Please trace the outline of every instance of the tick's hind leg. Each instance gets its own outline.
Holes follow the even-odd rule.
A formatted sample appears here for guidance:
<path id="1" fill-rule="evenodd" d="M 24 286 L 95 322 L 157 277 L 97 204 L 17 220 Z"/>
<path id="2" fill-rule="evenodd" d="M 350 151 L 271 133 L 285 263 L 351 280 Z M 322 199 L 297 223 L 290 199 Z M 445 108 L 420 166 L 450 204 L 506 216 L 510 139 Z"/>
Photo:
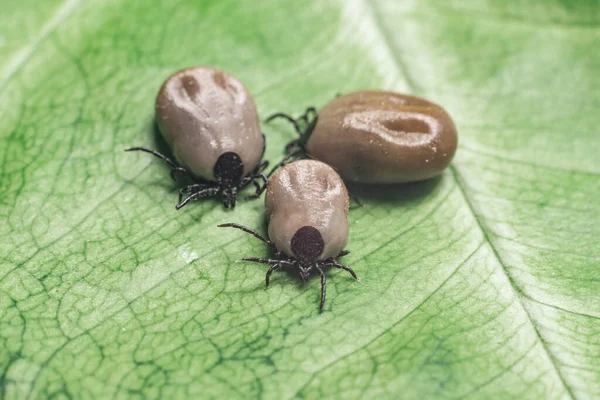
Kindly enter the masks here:
<path id="1" fill-rule="evenodd" d="M 184 196 L 188 196 L 208 188 L 210 186 L 204 183 L 199 183 L 201 184 L 192 184 L 184 187 L 179 190 L 179 201 L 177 202 L 181 203 L 182 199 Z"/>
<path id="2" fill-rule="evenodd" d="M 191 178 L 194 179 L 193 175 L 186 169 L 178 165 L 173 161 L 164 155 L 154 150 L 143 147 L 133 147 L 124 150 L 127 152 L 134 151 L 142 151 L 151 154 L 167 163 L 171 168 L 170 174 L 172 179 L 176 182 L 176 173 L 179 172 L 185 173 L 187 175 Z"/>
<path id="3" fill-rule="evenodd" d="M 305 146 L 316 125 L 318 118 L 317 110 L 313 107 L 308 107 L 300 117 L 296 118 L 284 113 L 277 113 L 270 116 L 266 121 L 267 123 L 277 118 L 283 118 L 293 125 L 299 137 L 299 138 L 287 144 L 285 149 L 287 153 L 292 153 L 300 150 L 305 151 Z"/>
<path id="4" fill-rule="evenodd" d="M 305 154 L 303 149 L 301 148 L 297 148 L 291 152 L 286 155 L 282 160 L 275 165 L 267 175 L 267 177 L 271 177 L 279 168 L 300 158 Z"/>
<path id="5" fill-rule="evenodd" d="M 267 175 L 265 175 L 263 171 L 268 167 L 269 163 L 268 161 L 264 160 L 247 176 L 243 178 L 237 187 L 238 190 L 242 190 L 251 183 L 255 186 L 256 190 L 254 194 L 246 197 L 246 199 L 254 199 L 259 198 L 264 191 L 267 187 L 268 181 Z M 257 182 L 262 179 L 262 186 Z"/>
<path id="6" fill-rule="evenodd" d="M 243 258 L 240 260 L 259 263 L 264 264 L 271 264 L 278 263 L 282 265 L 293 266 L 295 264 L 291 261 L 278 259 L 276 258 L 267 258 L 249 257 L 245 257 L 247 258 Z"/>
<path id="7" fill-rule="evenodd" d="M 266 175 L 265 174 L 261 172 L 256 174 L 251 177 L 250 181 L 254 185 L 256 190 L 254 194 L 247 196 L 246 199 L 258 199 L 267 188 L 268 183 L 268 179 Z M 259 182 L 259 180 L 262 180 L 262 186 Z M 246 183 L 244 186 L 248 185 Z"/>
<path id="8" fill-rule="evenodd" d="M 219 187 L 211 187 L 209 186 L 194 192 L 188 195 L 188 197 L 181 201 L 176 206 L 177 211 L 186 205 L 192 200 L 199 198 L 208 197 L 212 197 L 217 195 L 219 191 Z"/>
<path id="9" fill-rule="evenodd" d="M 336 258 L 338 258 L 348 255 L 350 252 L 350 250 L 342 250 L 337 256 Z"/>
<path id="10" fill-rule="evenodd" d="M 301 137 L 303 136 L 305 132 L 301 130 L 300 126 L 298 123 L 297 119 L 296 119 L 289 115 L 284 113 L 275 113 L 268 117 L 265 121 L 267 124 L 277 118 L 282 118 L 286 120 L 291 123 L 294 127 L 299 136 Z"/>
<path id="11" fill-rule="evenodd" d="M 308 107 L 305 111 L 298 119 L 304 122 L 305 126 L 304 135 L 306 135 L 313 130 L 315 125 L 318 119 L 318 115 L 317 111 L 315 107 Z"/>
<path id="12" fill-rule="evenodd" d="M 255 175 L 263 173 L 265 171 L 269 164 L 269 161 L 267 160 L 263 160 L 255 170 L 256 171 L 253 171 L 252 175 Z"/>
<path id="13" fill-rule="evenodd" d="M 262 150 L 260 159 L 262 160 L 264 157 L 266 150 L 266 137 L 263 132 L 262 136 L 263 140 Z M 268 161 L 267 162 L 268 164 Z"/>
<path id="14" fill-rule="evenodd" d="M 179 167 L 174 167 L 176 168 L 172 168 L 170 172 L 170 175 L 173 181 L 177 182 L 176 175 L 177 172 L 184 173 L 193 179 L 193 177 L 191 173 L 187 170 L 185 168 Z"/>

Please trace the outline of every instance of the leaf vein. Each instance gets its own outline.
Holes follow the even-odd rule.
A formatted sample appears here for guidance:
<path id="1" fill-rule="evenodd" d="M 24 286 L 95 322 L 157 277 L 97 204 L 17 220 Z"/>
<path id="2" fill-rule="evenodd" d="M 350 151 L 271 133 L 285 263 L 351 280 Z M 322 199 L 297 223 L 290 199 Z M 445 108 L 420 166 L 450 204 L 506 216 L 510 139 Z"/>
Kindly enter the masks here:
<path id="1" fill-rule="evenodd" d="M 450 168 L 456 183 L 471 213 L 483 235 L 485 240 L 489 245 L 494 255 L 508 280 L 508 282 L 516 297 L 519 301 L 522 309 L 530 322 L 534 331 L 540 342 L 552 366 L 567 392 L 572 399 L 575 399 L 573 391 L 567 384 L 558 367 L 557 361 L 554 356 L 550 351 L 538 328 L 537 324 L 526 307 L 521 298 L 526 296 L 519 287 L 512 276 L 497 249 L 492 241 L 479 216 L 475 211 L 471 202 L 460 180 L 458 171 L 454 165 L 451 165 Z"/>
<path id="2" fill-rule="evenodd" d="M 456 267 L 443 282 L 423 299 L 420 303 L 394 323 L 376 336 L 364 344 L 339 358 L 330 362 L 312 374 L 312 377 L 302 386 L 298 389 L 294 395 L 290 397 L 290 399 L 298 397 L 301 391 L 307 387 L 318 374 L 341 361 L 366 348 L 374 343 L 401 323 L 415 312 L 446 284 L 460 269 L 464 265 L 475 255 L 482 246 L 484 242 L 482 241 L 477 246 L 463 261 L 459 263 Z"/>

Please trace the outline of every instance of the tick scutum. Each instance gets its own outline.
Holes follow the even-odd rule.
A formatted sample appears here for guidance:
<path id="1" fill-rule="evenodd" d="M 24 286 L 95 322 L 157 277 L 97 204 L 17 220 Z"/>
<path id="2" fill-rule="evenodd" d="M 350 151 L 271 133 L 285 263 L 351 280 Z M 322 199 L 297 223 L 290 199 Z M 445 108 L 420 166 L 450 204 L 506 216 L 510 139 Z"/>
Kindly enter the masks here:
<path id="1" fill-rule="evenodd" d="M 319 231 L 315 228 L 311 226 L 304 226 L 295 233 L 291 240 L 291 248 L 295 256 L 300 260 L 306 262 L 311 262 L 316 261 L 319 255 L 323 252 L 325 245 L 323 238 Z"/>
<path id="2" fill-rule="evenodd" d="M 214 175 L 218 183 L 226 187 L 233 187 L 239 185 L 243 176 L 244 166 L 242 161 L 238 154 L 234 152 L 226 152 L 220 156 L 215 164 L 213 171 L 214 171 Z"/>
<path id="3" fill-rule="evenodd" d="M 300 274 L 303 281 L 307 281 L 314 266 L 318 258 L 322 253 L 325 247 L 325 242 L 320 232 L 315 228 L 311 226 L 304 226 L 295 233 L 291 240 L 291 249 L 299 262 Z"/>

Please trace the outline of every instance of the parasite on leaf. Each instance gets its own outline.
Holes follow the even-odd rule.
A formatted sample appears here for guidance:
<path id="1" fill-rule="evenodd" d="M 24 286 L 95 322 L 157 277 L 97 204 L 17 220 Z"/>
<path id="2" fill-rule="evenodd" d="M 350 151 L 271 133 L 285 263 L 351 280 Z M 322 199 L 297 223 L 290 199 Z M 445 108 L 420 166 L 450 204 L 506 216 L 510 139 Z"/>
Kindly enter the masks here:
<path id="1" fill-rule="evenodd" d="M 239 229 L 256 237 L 273 249 L 273 258 L 244 258 L 242 260 L 271 265 L 266 274 L 266 286 L 268 287 L 272 272 L 283 267 L 297 268 L 303 281 L 307 281 L 313 271 L 321 276 L 321 294 L 320 307 L 322 311 L 326 294 L 326 278 L 323 268 L 334 267 L 345 270 L 357 279 L 355 272 L 349 267 L 338 262 L 337 258 L 347 255 L 350 251 L 344 250 L 348 240 L 349 229 L 347 218 L 349 203 L 348 193 L 342 179 L 332 168 L 322 162 L 311 160 L 301 160 L 285 165 L 270 179 L 265 200 L 266 211 L 268 219 L 268 239 L 251 229 L 234 223 L 223 224 L 218 226 Z"/>
<path id="2" fill-rule="evenodd" d="M 250 184 L 255 185 L 256 191 L 250 198 L 258 198 L 266 187 L 267 178 L 263 172 L 268 165 L 268 161 L 262 161 L 265 149 L 265 138 L 260 129 L 256 106 L 249 92 L 239 80 L 225 72 L 209 67 L 193 67 L 176 72 L 165 81 L 157 95 L 155 108 L 156 120 L 162 135 L 172 151 L 178 163 L 155 151 L 144 147 L 133 147 L 125 151 L 145 151 L 165 161 L 171 168 L 171 176 L 174 181 L 178 172 L 188 175 L 192 183 L 182 188 L 179 193 L 179 202 L 176 208 L 180 209 L 192 200 L 205 197 L 221 196 L 225 207 L 235 208 L 237 193 Z"/>
<path id="3" fill-rule="evenodd" d="M 315 108 L 311 106 L 298 120 L 280 112 L 268 118 L 267 122 L 277 118 L 284 118 L 293 124 L 300 137 L 286 146 L 287 155 L 280 164 L 284 164 L 299 157 L 307 156 L 324 162 L 335 168 L 344 179 L 352 182 L 372 184 L 399 183 L 423 180 L 439 175 L 451 162 L 457 146 L 457 133 L 454 123 L 448 113 L 438 105 L 418 97 L 382 91 L 361 91 L 337 97 L 326 105 L 318 114 Z"/>

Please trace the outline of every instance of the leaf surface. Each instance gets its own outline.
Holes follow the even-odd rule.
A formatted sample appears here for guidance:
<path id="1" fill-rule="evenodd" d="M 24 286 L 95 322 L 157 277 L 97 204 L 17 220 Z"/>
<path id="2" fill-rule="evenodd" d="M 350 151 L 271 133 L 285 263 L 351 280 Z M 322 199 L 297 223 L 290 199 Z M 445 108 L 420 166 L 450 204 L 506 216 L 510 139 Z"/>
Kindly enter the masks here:
<path id="1" fill-rule="evenodd" d="M 0 51 L 0 315 L 0 397 L 8 399 L 61 398 L 398 398 L 587 398 L 600 397 L 600 256 L 598 249 L 600 206 L 600 75 L 600 12 L 596 1 L 528 0 L 512 4 L 488 0 L 222 1 L 25 1 L 0 6 Z M 164 165 L 146 155 L 121 152 L 132 145 L 159 146 L 153 123 L 153 102 L 158 87 L 170 73 L 189 65 L 212 65 L 235 74 L 253 93 L 262 118 L 276 111 L 299 113 L 308 105 L 322 106 L 337 94 L 374 87 L 422 95 L 445 106 L 456 121 L 461 142 L 454 162 L 441 178 L 417 184 L 358 191 L 364 205 L 350 210 L 350 254 L 344 260 L 361 278 L 356 283 L 343 271 L 329 271 L 326 311 L 318 313 L 319 279 L 304 285 L 294 274 L 274 273 L 270 289 L 264 290 L 264 268 L 235 261 L 242 257 L 267 255 L 264 245 L 237 231 L 216 229 L 218 223 L 237 222 L 265 231 L 262 201 L 243 202 L 231 213 L 217 201 L 197 202 L 176 213 L 176 190 Z M 293 134 L 288 126 L 277 123 L 263 126 L 268 139 L 267 160 L 276 161 Z"/>

